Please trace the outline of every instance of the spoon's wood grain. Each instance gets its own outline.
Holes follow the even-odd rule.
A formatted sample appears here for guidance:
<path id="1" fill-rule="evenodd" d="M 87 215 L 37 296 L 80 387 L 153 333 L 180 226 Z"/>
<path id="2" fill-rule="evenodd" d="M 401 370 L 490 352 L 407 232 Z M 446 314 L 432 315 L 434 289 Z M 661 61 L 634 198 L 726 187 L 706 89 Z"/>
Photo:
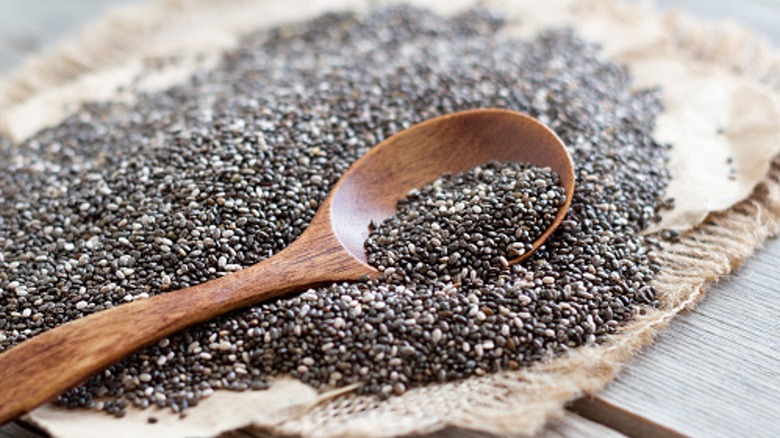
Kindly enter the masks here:
<path id="1" fill-rule="evenodd" d="M 96 313 L 53 329 L 24 342 L 0 355 L 0 425 L 40 405 L 138 349 L 196 323 L 204 321 L 238 308 L 324 283 L 349 280 L 376 273 L 365 261 L 364 243 L 370 221 L 379 222 L 393 214 L 397 202 L 412 189 L 427 184 L 446 172 L 461 172 L 493 160 L 529 162 L 539 166 L 547 166 L 558 172 L 568 200 L 546 233 L 534 242 L 534 250 L 542 244 L 563 219 L 572 197 L 574 186 L 574 175 L 570 159 L 561 141 L 548 129 L 535 120 L 516 112 L 494 109 L 480 109 L 439 117 L 414 126 L 382 142 L 354 164 L 336 184 L 303 234 L 287 248 L 269 259 L 239 272 L 187 289 L 155 296 Z"/>

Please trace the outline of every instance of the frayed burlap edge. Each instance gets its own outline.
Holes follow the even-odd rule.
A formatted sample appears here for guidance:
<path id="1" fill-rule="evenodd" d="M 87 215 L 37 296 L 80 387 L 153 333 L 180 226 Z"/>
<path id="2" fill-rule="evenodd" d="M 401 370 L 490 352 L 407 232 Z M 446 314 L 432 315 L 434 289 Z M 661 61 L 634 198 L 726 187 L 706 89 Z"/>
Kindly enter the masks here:
<path id="1" fill-rule="evenodd" d="M 449 425 L 496 433 L 535 433 L 550 419 L 561 415 L 565 403 L 583 394 L 596 392 L 610 382 L 637 351 L 649 343 L 675 315 L 694 306 L 704 295 L 707 286 L 731 272 L 768 238 L 780 231 L 780 164 L 775 162 L 768 176 L 747 199 L 724 212 L 713 213 L 700 225 L 685 233 L 679 242 L 665 247 L 661 253 L 664 269 L 654 281 L 662 303 L 661 309 L 647 311 L 603 345 L 583 348 L 528 369 L 413 390 L 403 396 L 380 402 L 373 398 L 348 395 L 328 401 L 295 418 L 269 427 L 274 432 L 326 436 L 384 436 L 435 431 Z M 66 84 L 88 73 L 108 67 L 118 60 L 145 54 L 143 48 L 153 43 L 171 14 L 192 13 L 207 3 L 203 0 L 165 0 L 125 10 L 86 29 L 75 42 L 63 44 L 28 62 L 0 82 L 0 109 L 20 104 L 37 93 L 55 86 Z M 705 24 L 679 13 L 666 15 L 663 25 L 674 35 L 675 49 L 695 60 L 720 66 L 775 91 L 780 91 L 780 58 L 767 43 L 749 31 L 731 24 Z M 606 5 L 633 15 L 647 13 L 638 7 L 610 0 L 586 0 L 581 3 Z"/>

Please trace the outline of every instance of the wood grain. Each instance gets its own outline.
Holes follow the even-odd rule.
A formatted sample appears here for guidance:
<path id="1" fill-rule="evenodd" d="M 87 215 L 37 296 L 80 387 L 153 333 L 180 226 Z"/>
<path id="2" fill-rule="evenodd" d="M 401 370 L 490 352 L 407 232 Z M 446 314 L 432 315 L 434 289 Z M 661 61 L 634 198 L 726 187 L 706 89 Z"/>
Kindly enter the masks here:
<path id="1" fill-rule="evenodd" d="M 29 429 L 20 424 L 16 423 L 12 423 L 0 428 L 0 438 L 39 438 L 44 435 L 37 431 L 33 429 Z"/>
<path id="2" fill-rule="evenodd" d="M 572 162 L 561 140 L 544 125 L 524 114 L 503 109 L 478 109 L 438 117 L 413 126 L 389 138 L 373 148 L 350 167 L 336 184 L 302 235 L 287 248 L 265 261 L 243 270 L 200 285 L 122 305 L 69 323 L 34 337 L 0 355 L 0 382 L 4 383 L 0 397 L 0 424 L 22 415 L 142 347 L 192 325 L 245 306 L 325 283 L 354 280 L 378 272 L 366 264 L 364 245 L 371 222 L 379 222 L 394 213 L 397 202 L 411 190 L 433 181 L 445 172 L 461 172 L 493 160 L 510 160 L 550 167 L 558 173 L 567 198 L 550 227 L 521 259 L 528 256 L 546 240 L 563 219 L 573 197 L 574 177 Z"/>
<path id="3" fill-rule="evenodd" d="M 574 414 L 568 413 L 562 417 L 551 421 L 544 430 L 537 434 L 535 438 L 567 438 L 582 437 L 615 438 L 623 438 L 625 435 L 595 422 Z"/>

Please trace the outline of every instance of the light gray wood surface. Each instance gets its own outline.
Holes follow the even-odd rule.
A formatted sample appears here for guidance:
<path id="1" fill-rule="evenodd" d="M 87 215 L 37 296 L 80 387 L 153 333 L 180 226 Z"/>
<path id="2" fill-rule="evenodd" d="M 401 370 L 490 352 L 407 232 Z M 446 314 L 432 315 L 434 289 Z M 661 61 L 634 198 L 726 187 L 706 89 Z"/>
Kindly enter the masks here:
<path id="1" fill-rule="evenodd" d="M 685 435 L 695 437 L 721 436 L 726 437 L 780 436 L 780 269 L 780 240 L 771 241 L 739 271 L 713 288 L 697 309 L 677 319 L 655 344 L 646 349 L 606 390 L 592 399 L 584 399 L 574 404 L 575 411 L 595 421 L 571 414 L 551 425 L 540 435 L 547 438 L 570 437 L 619 437 L 617 430 L 630 436 L 664 437 Z M 46 47 L 53 41 L 77 31 L 78 26 L 116 5 L 132 3 L 138 0 L 0 0 L 0 74 L 20 62 L 27 55 Z M 780 48 L 780 0 L 656 0 L 662 8 L 679 7 L 701 17 L 733 19 L 764 33 Z M 40 435 L 15 424 L 0 428 L 0 438 L 32 438 Z M 449 430 L 434 436 L 463 438 L 481 436 L 468 431 Z"/>
<path id="2" fill-rule="evenodd" d="M 0 438 L 40 438 L 42 435 L 34 431 L 26 428 L 19 424 L 15 423 L 12 423 L 0 428 Z"/>
<path id="3" fill-rule="evenodd" d="M 536 438 L 562 438 L 583 437 L 606 438 L 621 438 L 626 436 L 603 425 L 574 414 L 567 414 L 566 416 L 551 422 L 547 426 Z"/>

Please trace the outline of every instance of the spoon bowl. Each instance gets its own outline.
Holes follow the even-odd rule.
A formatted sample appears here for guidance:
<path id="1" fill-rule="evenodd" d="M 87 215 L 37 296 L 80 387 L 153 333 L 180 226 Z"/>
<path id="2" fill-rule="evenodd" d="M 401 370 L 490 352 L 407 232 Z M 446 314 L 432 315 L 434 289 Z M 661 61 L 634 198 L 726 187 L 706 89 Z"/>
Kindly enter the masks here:
<path id="1" fill-rule="evenodd" d="M 432 182 L 445 173 L 460 173 L 495 160 L 531 163 L 539 167 L 548 167 L 557 173 L 567 199 L 548 229 L 532 243 L 533 249 L 510 261 L 516 263 L 530 256 L 552 233 L 562 221 L 568 211 L 574 191 L 574 173 L 571 159 L 563 143 L 554 132 L 533 118 L 518 112 L 499 109 L 477 109 L 441 116 L 415 125 L 389 138 L 370 151 L 351 167 L 337 183 L 323 206 L 329 210 L 330 224 L 341 245 L 357 260 L 366 262 L 364 243 L 369 234 L 369 222 L 380 223 L 395 213 L 397 202 L 407 195 L 409 191 Z"/>
<path id="2" fill-rule="evenodd" d="M 411 127 L 383 141 L 350 167 L 327 196 L 307 229 L 289 246 L 269 259 L 240 271 L 196 286 L 139 300 L 89 315 L 38 335 L 0 354 L 0 425 L 39 406 L 138 349 L 187 327 L 239 308 L 318 285 L 341 281 L 351 281 L 379 273 L 366 263 L 364 245 L 371 221 L 378 223 L 395 213 L 396 203 L 412 190 L 431 182 L 444 173 L 458 173 L 494 160 L 526 162 L 542 167 L 549 167 L 558 174 L 566 197 L 552 224 L 533 244 L 533 249 L 511 262 L 517 262 L 528 256 L 542 244 L 562 221 L 570 204 L 574 188 L 574 175 L 571 160 L 561 140 L 541 123 L 521 113 L 498 109 L 477 109 L 435 118 Z"/>

